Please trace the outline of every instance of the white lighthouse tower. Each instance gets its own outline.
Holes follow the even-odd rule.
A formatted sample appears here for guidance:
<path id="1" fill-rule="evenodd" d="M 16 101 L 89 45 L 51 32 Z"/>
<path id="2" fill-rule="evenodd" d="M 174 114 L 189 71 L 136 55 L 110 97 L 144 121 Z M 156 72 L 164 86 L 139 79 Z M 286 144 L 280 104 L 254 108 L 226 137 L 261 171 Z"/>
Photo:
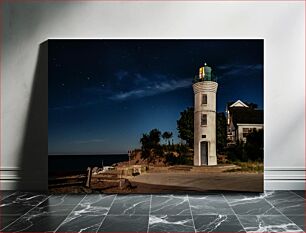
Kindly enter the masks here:
<path id="1" fill-rule="evenodd" d="M 193 85 L 194 97 L 194 166 L 212 165 L 217 165 L 216 146 L 216 96 L 218 85 L 215 78 L 212 74 L 212 68 L 205 63 L 205 65 L 199 69 L 199 75 L 197 76 Z"/>

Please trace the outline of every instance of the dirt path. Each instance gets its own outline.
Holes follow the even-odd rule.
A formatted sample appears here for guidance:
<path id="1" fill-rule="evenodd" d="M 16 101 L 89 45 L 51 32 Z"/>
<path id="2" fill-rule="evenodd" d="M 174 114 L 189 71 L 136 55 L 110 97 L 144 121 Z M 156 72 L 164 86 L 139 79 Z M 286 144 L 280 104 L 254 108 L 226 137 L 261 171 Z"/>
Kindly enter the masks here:
<path id="1" fill-rule="evenodd" d="M 184 172 L 180 173 L 176 172 L 177 173 L 148 173 L 128 179 L 133 183 L 141 185 L 148 186 L 152 185 L 152 189 L 154 187 L 162 186 L 173 187 L 174 190 L 182 188 L 184 190 L 192 190 L 201 192 L 210 191 L 235 191 L 258 192 L 263 192 L 263 174 L 245 173 L 192 173 Z"/>

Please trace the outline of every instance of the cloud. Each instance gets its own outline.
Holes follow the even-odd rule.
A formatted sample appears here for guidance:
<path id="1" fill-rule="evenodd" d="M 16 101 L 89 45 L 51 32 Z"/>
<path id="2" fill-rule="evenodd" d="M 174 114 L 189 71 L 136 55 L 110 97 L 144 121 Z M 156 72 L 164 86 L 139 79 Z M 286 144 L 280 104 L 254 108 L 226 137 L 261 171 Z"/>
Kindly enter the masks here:
<path id="1" fill-rule="evenodd" d="M 72 144 L 83 144 L 96 143 L 100 143 L 105 141 L 105 139 L 102 139 L 98 138 L 96 139 L 82 140 L 73 141 Z"/>
<path id="2" fill-rule="evenodd" d="M 49 107 L 48 110 L 66 110 L 75 108 L 75 106 L 73 105 L 67 105 L 65 106 L 59 106 L 53 107 Z"/>
<path id="3" fill-rule="evenodd" d="M 135 76 L 134 83 L 137 85 L 146 84 L 144 83 L 148 82 L 148 79 L 141 75 L 142 74 L 136 73 Z"/>
<path id="4" fill-rule="evenodd" d="M 247 69 L 262 69 L 263 65 L 261 64 L 247 64 L 237 65 L 233 64 L 230 64 L 226 65 L 220 65 L 216 67 L 219 70 L 234 70 L 238 69 L 236 70 Z"/>
<path id="5" fill-rule="evenodd" d="M 179 80 L 171 78 L 167 79 L 165 77 L 161 78 L 160 74 L 157 78 L 157 80 L 160 79 L 158 80 L 164 79 L 161 81 L 156 81 L 155 79 L 149 80 L 151 79 L 146 79 L 146 85 L 138 85 L 133 89 L 114 94 L 114 95 L 110 96 L 111 101 L 112 100 L 124 100 L 132 98 L 142 98 L 144 97 L 151 96 L 176 90 L 176 89 L 183 88 L 190 86 L 192 82 L 192 79 L 188 78 L 189 79 L 183 79 Z M 143 81 L 145 78 L 142 77 Z"/>
<path id="6" fill-rule="evenodd" d="M 228 76 L 236 75 L 241 73 L 258 71 L 263 69 L 263 65 L 261 64 L 253 64 L 235 65 L 231 64 L 229 65 L 221 65 L 216 67 L 220 74 L 217 78 L 219 80 Z"/>
<path id="7" fill-rule="evenodd" d="M 119 72 L 115 73 L 116 78 L 120 81 L 124 79 L 124 78 L 128 76 L 129 73 L 126 71 L 120 70 Z"/>
<path id="8" fill-rule="evenodd" d="M 50 107 L 49 106 L 48 110 L 53 111 L 69 110 L 78 108 L 83 107 L 88 107 L 97 104 L 101 103 L 101 99 L 106 98 L 110 95 L 114 94 L 112 93 L 114 92 L 108 88 L 110 87 L 99 87 L 94 86 L 90 87 L 86 87 L 82 89 L 82 95 L 86 97 L 81 101 L 75 104 Z"/>
<path id="9" fill-rule="evenodd" d="M 75 109 L 81 107 L 85 107 L 97 104 L 98 103 L 100 102 L 98 101 L 87 101 L 87 102 L 75 104 L 76 105 L 67 105 L 61 106 L 49 107 L 48 110 L 51 111 L 68 110 Z"/>
<path id="10" fill-rule="evenodd" d="M 90 106 L 101 103 L 106 100 L 118 101 L 122 101 L 130 99 L 143 98 L 143 97 L 152 96 L 176 90 L 181 88 L 190 87 L 192 84 L 192 78 L 180 79 L 176 77 L 169 75 L 159 73 L 155 74 L 143 75 L 139 73 L 132 73 L 125 71 L 121 71 L 114 74 L 116 81 L 110 82 L 102 86 L 95 86 L 85 87 L 81 90 L 80 94 L 81 98 L 79 102 L 73 105 L 65 105 L 61 106 L 49 107 L 49 111 L 54 111 L 69 110 L 84 107 Z"/>

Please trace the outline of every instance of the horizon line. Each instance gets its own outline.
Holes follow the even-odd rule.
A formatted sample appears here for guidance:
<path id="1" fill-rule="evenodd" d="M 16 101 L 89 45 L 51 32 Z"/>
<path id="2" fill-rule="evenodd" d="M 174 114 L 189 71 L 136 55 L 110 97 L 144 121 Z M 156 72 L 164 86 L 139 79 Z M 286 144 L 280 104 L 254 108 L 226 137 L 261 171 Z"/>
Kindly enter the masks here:
<path id="1" fill-rule="evenodd" d="M 124 152 L 120 153 L 107 153 L 109 154 L 105 153 L 101 154 L 97 153 L 87 153 L 89 154 L 85 153 L 72 154 L 70 153 L 51 153 L 49 154 L 48 152 L 48 156 L 51 155 L 51 156 L 58 155 L 117 155 L 128 154 L 128 152 L 124 153 Z"/>

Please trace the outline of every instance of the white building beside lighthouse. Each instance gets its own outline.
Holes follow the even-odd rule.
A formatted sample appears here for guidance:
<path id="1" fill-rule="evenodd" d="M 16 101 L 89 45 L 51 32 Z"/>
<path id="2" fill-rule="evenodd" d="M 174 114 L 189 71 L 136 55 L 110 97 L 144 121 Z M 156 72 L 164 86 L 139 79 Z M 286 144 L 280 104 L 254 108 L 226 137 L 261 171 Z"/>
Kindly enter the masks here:
<path id="1" fill-rule="evenodd" d="M 216 96 L 218 85 L 215 78 L 212 74 L 212 69 L 205 63 L 204 67 L 201 67 L 193 85 L 194 97 L 194 166 L 215 165 L 217 164 L 216 147 Z"/>

